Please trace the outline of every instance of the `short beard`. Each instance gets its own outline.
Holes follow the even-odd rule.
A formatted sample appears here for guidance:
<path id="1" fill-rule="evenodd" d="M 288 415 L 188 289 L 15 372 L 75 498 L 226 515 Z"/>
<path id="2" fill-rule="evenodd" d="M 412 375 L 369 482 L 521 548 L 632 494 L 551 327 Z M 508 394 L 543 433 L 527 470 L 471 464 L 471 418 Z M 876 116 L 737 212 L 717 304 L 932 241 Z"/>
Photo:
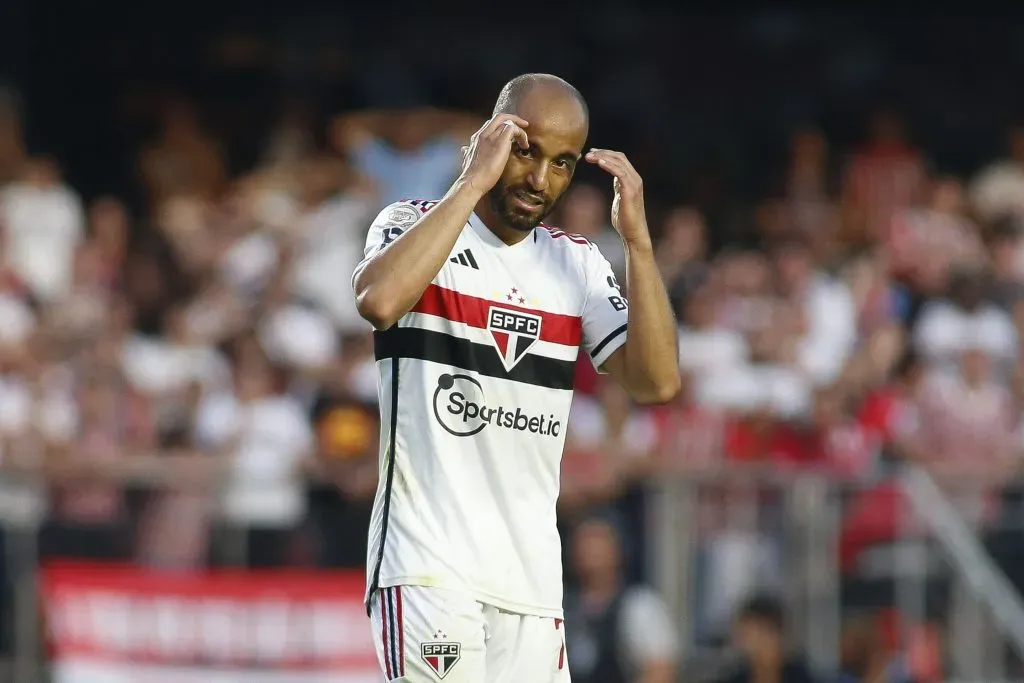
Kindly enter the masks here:
<path id="1" fill-rule="evenodd" d="M 488 195 L 493 212 L 509 227 L 519 232 L 528 233 L 537 227 L 542 220 L 550 213 L 552 206 L 546 206 L 536 219 L 533 215 L 522 214 L 510 201 L 511 193 L 506 185 L 499 183 L 489 191 Z"/>

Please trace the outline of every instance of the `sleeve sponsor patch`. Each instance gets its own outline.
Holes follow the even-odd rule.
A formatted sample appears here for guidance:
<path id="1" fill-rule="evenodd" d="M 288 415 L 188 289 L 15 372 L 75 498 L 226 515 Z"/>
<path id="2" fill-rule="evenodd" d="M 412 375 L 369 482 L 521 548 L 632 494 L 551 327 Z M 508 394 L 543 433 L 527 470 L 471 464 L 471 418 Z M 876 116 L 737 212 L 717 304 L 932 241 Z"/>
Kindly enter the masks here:
<path id="1" fill-rule="evenodd" d="M 406 228 L 412 226 L 421 216 L 420 212 L 414 208 L 409 206 L 395 206 L 388 211 L 386 218 L 386 225 L 391 226 L 396 226 L 402 228 Z"/>

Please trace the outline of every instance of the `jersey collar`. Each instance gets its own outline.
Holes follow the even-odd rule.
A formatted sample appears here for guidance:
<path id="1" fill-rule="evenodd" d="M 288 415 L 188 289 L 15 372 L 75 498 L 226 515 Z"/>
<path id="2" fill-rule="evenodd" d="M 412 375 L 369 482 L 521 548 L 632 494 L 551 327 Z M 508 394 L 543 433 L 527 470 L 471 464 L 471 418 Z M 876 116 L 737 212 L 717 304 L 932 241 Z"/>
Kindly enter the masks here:
<path id="1" fill-rule="evenodd" d="M 505 243 L 500 239 L 487 227 L 475 212 L 470 215 L 469 222 L 470 225 L 484 243 L 496 249 L 508 250 L 510 252 L 520 252 L 527 251 L 536 241 L 536 234 L 527 235 L 527 238 L 514 245 L 509 245 Z"/>

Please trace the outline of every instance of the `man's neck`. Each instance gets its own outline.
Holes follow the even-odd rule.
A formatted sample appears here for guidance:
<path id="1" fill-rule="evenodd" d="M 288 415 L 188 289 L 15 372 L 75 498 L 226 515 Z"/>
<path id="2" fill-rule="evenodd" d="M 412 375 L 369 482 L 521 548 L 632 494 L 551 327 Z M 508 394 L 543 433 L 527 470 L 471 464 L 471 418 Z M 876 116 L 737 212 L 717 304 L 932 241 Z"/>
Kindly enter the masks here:
<path id="1" fill-rule="evenodd" d="M 784 661 L 784 657 L 782 652 L 774 652 L 751 662 L 751 680 L 755 683 L 785 683 L 781 680 Z"/>

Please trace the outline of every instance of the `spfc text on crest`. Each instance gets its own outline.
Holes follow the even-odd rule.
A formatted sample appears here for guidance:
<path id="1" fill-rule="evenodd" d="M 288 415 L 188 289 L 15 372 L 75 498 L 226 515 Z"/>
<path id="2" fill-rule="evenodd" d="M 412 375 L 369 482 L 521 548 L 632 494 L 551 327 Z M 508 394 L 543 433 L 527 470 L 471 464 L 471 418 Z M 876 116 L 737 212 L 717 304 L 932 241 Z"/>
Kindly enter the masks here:
<path id="1" fill-rule="evenodd" d="M 496 306 L 489 307 L 487 327 L 504 366 L 507 371 L 515 367 L 540 336 L 542 318 L 538 315 Z"/>
<path id="2" fill-rule="evenodd" d="M 426 642 L 421 644 L 421 656 L 424 662 L 432 669 L 439 679 L 443 679 L 457 663 L 461 658 L 461 644 L 456 642 L 434 641 L 436 642 Z"/>

